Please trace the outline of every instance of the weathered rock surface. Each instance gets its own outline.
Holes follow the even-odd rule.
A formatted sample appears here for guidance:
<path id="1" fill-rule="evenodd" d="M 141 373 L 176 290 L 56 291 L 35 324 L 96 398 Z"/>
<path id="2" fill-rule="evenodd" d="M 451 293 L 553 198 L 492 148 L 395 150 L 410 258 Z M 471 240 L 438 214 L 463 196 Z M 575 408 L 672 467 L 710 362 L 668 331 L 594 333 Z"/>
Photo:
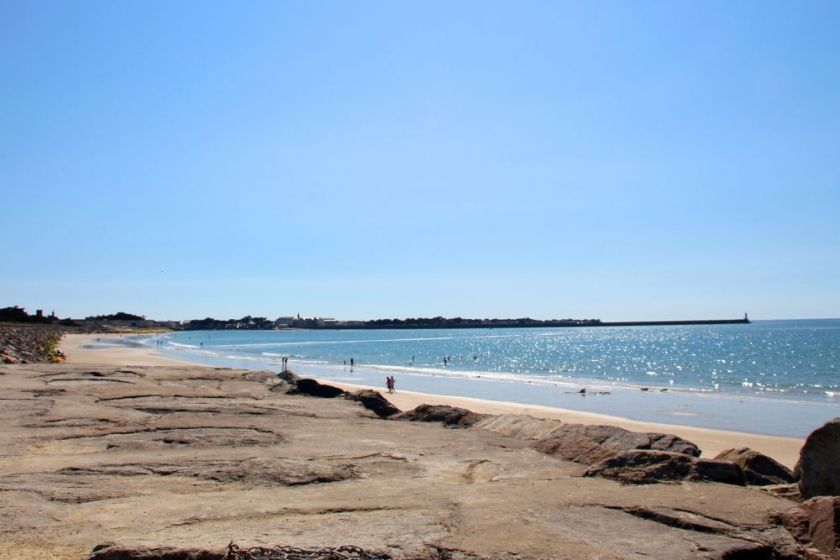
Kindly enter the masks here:
<path id="1" fill-rule="evenodd" d="M 840 558 L 840 497 L 821 496 L 810 499 L 779 515 L 780 520 L 784 526 L 800 543 L 816 549 L 828 558 Z"/>
<path id="2" fill-rule="evenodd" d="M 647 484 L 663 481 L 711 481 L 742 486 L 749 483 L 741 465 L 732 461 L 720 459 L 700 459 L 701 450 L 691 442 L 670 434 L 633 432 L 618 427 L 603 425 L 566 424 L 555 421 L 525 417 L 511 418 L 488 415 L 476 415 L 465 409 L 442 406 L 422 405 L 415 410 L 397 415 L 392 418 L 419 421 L 442 422 L 446 425 L 458 427 L 476 427 L 534 441 L 532 445 L 535 450 L 557 458 L 590 466 L 586 476 L 599 476 L 631 484 Z M 752 467 L 753 480 L 761 482 L 792 475 L 789 470 L 770 458 L 745 448 L 740 450 L 729 450 L 731 454 Z"/>
<path id="3" fill-rule="evenodd" d="M 444 405 L 432 405 L 424 404 L 415 408 L 414 410 L 401 413 L 392 417 L 393 420 L 398 420 L 414 422 L 442 422 L 446 427 L 455 428 L 467 428 L 472 426 L 486 416 L 474 413 L 466 409 Z"/>
<path id="4" fill-rule="evenodd" d="M 610 456 L 595 464 L 583 474 L 588 477 L 598 476 L 619 481 L 626 484 L 648 484 L 661 481 L 678 481 L 682 480 L 703 481 L 713 481 L 728 484 L 744 485 L 744 475 L 740 468 L 732 462 L 699 459 L 690 455 L 672 452 L 651 450 L 631 450 Z"/>
<path id="5" fill-rule="evenodd" d="M 771 485 L 757 487 L 762 491 L 775 496 L 796 502 L 801 501 L 801 496 L 798 484 L 796 483 L 789 484 Z"/>
<path id="6" fill-rule="evenodd" d="M 795 558 L 802 551 L 784 528 L 767 520 L 770 511 L 790 509 L 788 501 L 742 487 L 706 482 L 700 487 L 683 483 L 631 486 L 598 477 L 581 477 L 584 466 L 536 451 L 532 446 L 560 426 L 526 419 L 487 417 L 456 409 L 421 409 L 419 416 L 432 422 L 386 422 L 350 399 L 290 395 L 272 389 L 293 384 L 261 374 L 196 367 L 99 367 L 47 364 L 35 366 L 0 366 L 0 556 L 81 560 L 100 542 L 115 543 L 95 551 L 97 560 L 166 558 L 212 560 L 233 540 L 243 547 L 281 545 L 318 549 L 351 544 L 399 559 L 435 559 L 662 558 Z M 700 462 L 690 454 L 649 450 L 633 451 L 681 457 L 691 472 Z M 447 430 L 440 423 L 447 423 L 472 429 Z M 636 441 L 636 436 L 619 436 L 617 440 Z M 651 445 L 649 436 L 637 441 Z"/>
<path id="7" fill-rule="evenodd" d="M 646 484 L 660 481 L 673 480 L 682 480 L 687 478 L 693 467 L 693 460 L 689 455 L 647 450 L 634 450 L 611 455 L 596 463 L 583 474 L 588 477 L 597 476 L 613 479 L 628 484 Z"/>
<path id="8" fill-rule="evenodd" d="M 353 464 L 343 464 L 328 460 L 318 463 L 306 460 L 263 458 L 252 458 L 244 460 L 195 460 L 178 464 L 128 464 L 106 465 L 94 467 L 68 467 L 57 472 L 72 477 L 105 475 L 114 476 L 144 476 L 153 475 L 162 476 L 179 475 L 224 483 L 239 482 L 255 486 L 280 484 L 286 486 L 333 482 L 351 479 L 358 475 Z"/>
<path id="9" fill-rule="evenodd" d="M 615 426 L 570 424 L 564 424 L 551 432 L 548 437 L 538 440 L 534 445 L 535 449 L 562 459 L 590 465 L 623 452 L 635 449 L 669 451 L 696 457 L 700 455 L 700 449 L 694 444 L 676 436 L 665 434 L 632 432 Z"/>
<path id="10" fill-rule="evenodd" d="M 787 484 L 795 481 L 793 472 L 782 464 L 767 456 L 749 448 L 727 449 L 718 454 L 714 459 L 733 462 L 743 469 L 747 484 L 761 486 Z"/>
<path id="11" fill-rule="evenodd" d="M 399 413 L 401 411 L 393 405 L 384 397 L 379 392 L 372 390 L 362 390 L 352 393 L 348 393 L 344 396 L 349 400 L 360 402 L 366 408 L 370 410 L 381 418 L 387 418 Z"/>
<path id="12" fill-rule="evenodd" d="M 249 371 L 242 375 L 243 379 L 265 383 L 272 384 L 276 383 L 278 379 L 280 379 L 278 374 L 269 370 L 261 370 L 259 371 Z"/>
<path id="13" fill-rule="evenodd" d="M 840 418 L 835 418 L 814 431 L 807 438 L 802 448 L 799 461 L 794 469 L 794 473 L 799 479 L 800 492 L 803 498 L 809 498 L 817 496 L 836 496 L 840 494 Z"/>

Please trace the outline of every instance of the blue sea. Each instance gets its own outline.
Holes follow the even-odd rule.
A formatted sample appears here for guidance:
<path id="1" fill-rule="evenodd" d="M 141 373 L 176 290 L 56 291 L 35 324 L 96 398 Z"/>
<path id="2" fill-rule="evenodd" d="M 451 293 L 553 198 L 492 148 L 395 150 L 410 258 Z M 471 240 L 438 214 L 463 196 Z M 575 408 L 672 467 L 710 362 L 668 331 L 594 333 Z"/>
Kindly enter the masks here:
<path id="1" fill-rule="evenodd" d="M 173 358 L 217 366 L 280 370 L 283 355 L 288 357 L 290 370 L 322 379 L 376 386 L 384 385 L 385 375 L 395 375 L 398 389 L 550 406 L 622 416 L 630 419 L 801 437 L 823 422 L 840 414 L 840 320 L 800 320 L 796 321 L 758 321 L 743 325 L 567 328 L 390 330 L 184 331 L 141 340 Z"/>

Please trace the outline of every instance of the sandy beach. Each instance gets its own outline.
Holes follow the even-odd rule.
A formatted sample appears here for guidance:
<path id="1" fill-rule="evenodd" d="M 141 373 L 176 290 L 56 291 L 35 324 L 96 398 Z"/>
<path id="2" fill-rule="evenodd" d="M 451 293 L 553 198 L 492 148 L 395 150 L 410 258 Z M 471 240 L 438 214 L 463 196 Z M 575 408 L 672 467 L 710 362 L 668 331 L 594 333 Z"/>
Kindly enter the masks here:
<path id="1" fill-rule="evenodd" d="M 387 398 L 402 410 L 410 410 L 421 404 L 440 404 L 459 407 L 486 414 L 522 414 L 540 418 L 556 419 L 571 423 L 590 424 L 607 424 L 633 431 L 672 433 L 696 443 L 703 451 L 704 456 L 713 457 L 725 449 L 744 447 L 750 447 L 771 457 L 791 468 L 796 464 L 803 441 L 798 438 L 779 437 L 677 425 L 640 422 L 624 418 L 542 406 L 532 406 L 509 402 L 500 402 L 398 390 Z M 149 346 L 101 343 L 102 335 L 86 335 L 72 334 L 64 337 L 60 346 L 71 364 L 93 364 L 117 366 L 138 365 L 144 366 L 186 364 L 190 363 L 172 359 L 157 352 Z M 372 389 L 384 392 L 384 387 L 374 387 L 329 381 L 329 383 L 349 390 L 358 389 Z"/>

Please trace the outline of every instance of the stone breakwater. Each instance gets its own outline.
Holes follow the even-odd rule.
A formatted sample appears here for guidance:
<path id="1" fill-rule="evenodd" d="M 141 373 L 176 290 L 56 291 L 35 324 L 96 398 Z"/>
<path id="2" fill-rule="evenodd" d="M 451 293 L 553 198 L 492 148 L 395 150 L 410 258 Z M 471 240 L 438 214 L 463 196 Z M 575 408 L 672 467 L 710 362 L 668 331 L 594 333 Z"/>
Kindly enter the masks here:
<path id="1" fill-rule="evenodd" d="M 11 364 L 19 364 L 52 362 L 56 363 L 64 360 L 64 356 L 58 349 L 58 343 L 62 335 L 73 330 L 69 328 L 50 325 L 13 325 L 0 323 L 0 363 Z"/>

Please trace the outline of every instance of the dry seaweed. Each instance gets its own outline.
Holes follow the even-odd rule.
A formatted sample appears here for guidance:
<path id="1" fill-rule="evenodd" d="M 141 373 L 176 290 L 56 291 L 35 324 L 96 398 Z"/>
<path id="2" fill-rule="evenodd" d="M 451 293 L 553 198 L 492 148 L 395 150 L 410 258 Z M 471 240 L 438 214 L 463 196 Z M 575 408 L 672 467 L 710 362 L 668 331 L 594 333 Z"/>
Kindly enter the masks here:
<path id="1" fill-rule="evenodd" d="M 244 550 L 232 542 L 228 546 L 228 551 L 224 560 L 392 560 L 391 556 L 383 554 L 370 553 L 359 547 L 346 545 L 333 548 L 305 549 L 286 546 L 276 546 L 271 548 L 253 547 Z"/>

